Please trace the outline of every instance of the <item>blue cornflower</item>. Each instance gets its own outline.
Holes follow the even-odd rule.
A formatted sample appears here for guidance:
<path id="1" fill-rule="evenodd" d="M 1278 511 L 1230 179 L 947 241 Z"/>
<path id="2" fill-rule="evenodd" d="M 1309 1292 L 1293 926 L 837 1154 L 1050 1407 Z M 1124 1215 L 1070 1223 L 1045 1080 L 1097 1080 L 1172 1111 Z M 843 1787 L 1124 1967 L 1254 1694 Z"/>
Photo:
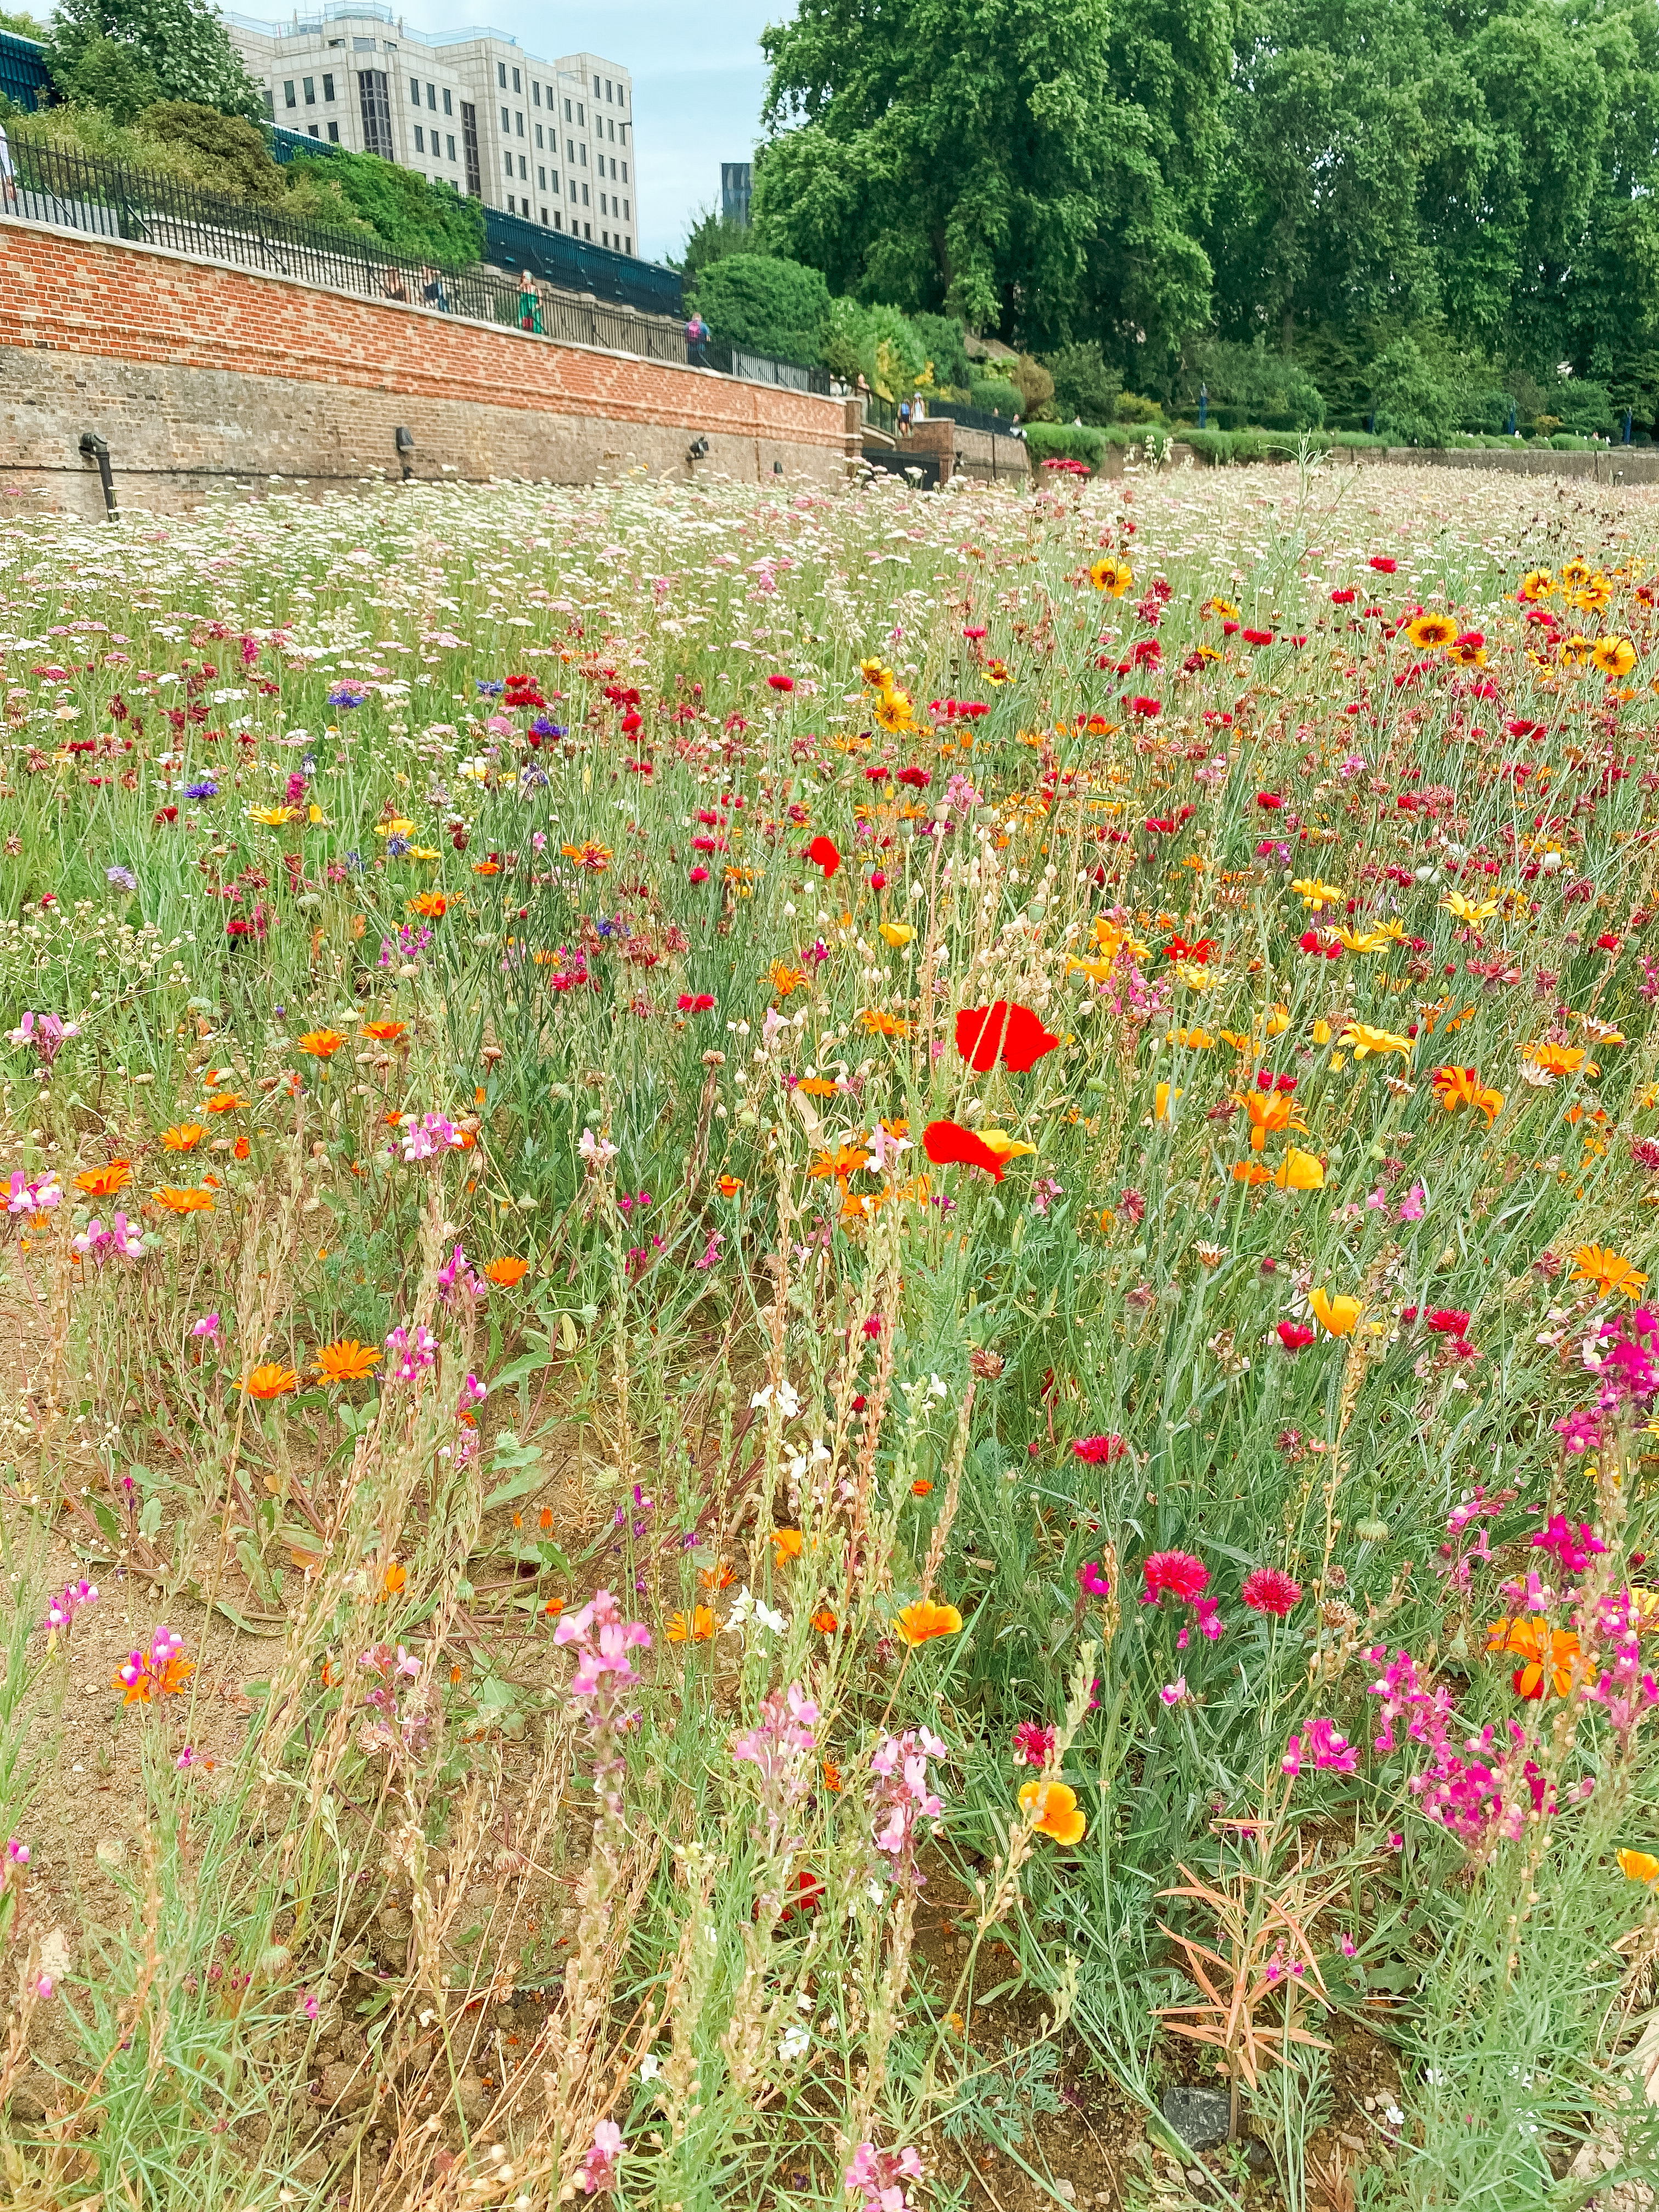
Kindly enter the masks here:
<path id="1" fill-rule="evenodd" d="M 406 856 L 410 848 L 408 838 L 394 835 L 387 837 L 386 843 L 386 858 L 392 859 Z"/>
<path id="2" fill-rule="evenodd" d="M 107 882 L 112 886 L 128 891 L 135 891 L 137 887 L 137 880 L 135 874 L 126 867 L 118 865 L 107 867 L 106 872 Z"/>
<path id="3" fill-rule="evenodd" d="M 500 696 L 504 691 L 504 682 L 501 680 L 479 678 L 475 680 L 477 691 L 482 696 L 492 697 Z"/>
<path id="4" fill-rule="evenodd" d="M 219 788 L 216 781 L 210 778 L 205 778 L 185 787 L 183 796 L 192 800 L 204 800 L 216 798 L 219 794 Z"/>
<path id="5" fill-rule="evenodd" d="M 368 686 L 354 679 L 342 679 L 335 684 L 328 693 L 327 702 L 331 708 L 349 709 L 361 706 L 369 695 Z"/>
<path id="6" fill-rule="evenodd" d="M 544 716 L 539 716 L 529 726 L 532 732 L 544 738 L 562 738 L 568 733 L 565 726 L 557 725 Z"/>

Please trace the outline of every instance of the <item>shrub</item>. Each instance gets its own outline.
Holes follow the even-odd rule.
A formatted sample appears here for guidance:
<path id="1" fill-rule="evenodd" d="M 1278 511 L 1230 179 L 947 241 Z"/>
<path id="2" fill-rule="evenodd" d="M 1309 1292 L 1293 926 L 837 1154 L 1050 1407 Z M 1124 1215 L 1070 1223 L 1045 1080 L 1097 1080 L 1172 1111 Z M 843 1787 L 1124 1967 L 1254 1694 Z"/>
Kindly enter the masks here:
<path id="1" fill-rule="evenodd" d="M 1010 379 L 1021 395 L 1021 412 L 1028 419 L 1041 419 L 1049 412 L 1054 389 L 1054 377 L 1030 354 L 1022 353 L 1010 372 Z"/>
<path id="2" fill-rule="evenodd" d="M 1373 363 L 1371 387 L 1377 430 L 1401 444 L 1426 447 L 1442 446 L 1454 427 L 1458 411 L 1458 395 L 1452 384 L 1429 362 L 1413 339 L 1401 337 Z"/>
<path id="3" fill-rule="evenodd" d="M 1045 364 L 1054 380 L 1054 401 L 1062 421 L 1079 417 L 1086 424 L 1109 424 L 1115 418 L 1122 381 L 1120 372 L 1105 362 L 1099 343 L 1091 342 L 1072 344 L 1044 357 Z"/>
<path id="4" fill-rule="evenodd" d="M 1326 419 L 1326 402 L 1307 368 L 1294 357 L 1268 350 L 1263 338 L 1247 345 L 1218 339 L 1205 340 L 1194 348 L 1182 385 L 1192 402 L 1200 384 L 1207 386 L 1212 404 L 1231 416 L 1231 423 L 1251 427 L 1265 422 L 1295 429 L 1318 428 Z"/>
<path id="5" fill-rule="evenodd" d="M 1154 423 L 1162 420 L 1162 408 L 1158 401 L 1128 392 L 1122 392 L 1118 398 L 1115 409 L 1115 419 L 1121 422 L 1133 424 Z"/>
<path id="6" fill-rule="evenodd" d="M 805 365 L 819 362 L 830 295 L 822 273 L 793 261 L 752 252 L 728 255 L 710 264 L 698 274 L 689 304 L 694 304 L 718 340 L 769 357 Z"/>
<path id="7" fill-rule="evenodd" d="M 239 200 L 274 203 L 284 198 L 285 180 L 260 129 L 246 118 L 189 101 L 166 101 L 151 106 L 137 118 L 137 130 L 157 142 L 182 149 L 196 157 L 196 173 L 204 186 Z"/>
<path id="8" fill-rule="evenodd" d="M 263 112 L 263 100 L 218 15 L 201 0 L 58 0 L 48 44 L 47 65 L 54 83 L 64 99 L 104 108 L 118 122 L 130 122 L 159 100 L 204 105 L 254 120 Z"/>
<path id="9" fill-rule="evenodd" d="M 927 353 L 934 387 L 941 391 L 947 387 L 968 388 L 971 383 L 971 366 L 966 350 L 963 325 L 954 318 L 928 313 L 912 313 L 907 319 Z"/>
<path id="10" fill-rule="evenodd" d="M 1019 390 L 1005 378 L 995 376 L 985 378 L 974 383 L 971 387 L 972 403 L 976 409 L 988 413 L 997 413 L 1011 419 L 1023 411 L 1023 398 Z"/>
<path id="11" fill-rule="evenodd" d="M 332 188 L 350 213 L 368 224 L 381 242 L 396 253 L 452 269 L 477 262 L 483 251 L 483 219 L 477 204 L 446 188 L 434 187 L 418 174 L 372 155 L 337 153 L 324 157 L 296 155 L 287 169 L 293 182 L 315 185 L 325 194 Z"/>
<path id="12" fill-rule="evenodd" d="M 1025 442 L 1034 469 L 1050 458 L 1085 462 L 1092 471 L 1100 468 L 1109 441 L 1097 428 L 1048 422 L 1033 422 L 1026 428 Z"/>

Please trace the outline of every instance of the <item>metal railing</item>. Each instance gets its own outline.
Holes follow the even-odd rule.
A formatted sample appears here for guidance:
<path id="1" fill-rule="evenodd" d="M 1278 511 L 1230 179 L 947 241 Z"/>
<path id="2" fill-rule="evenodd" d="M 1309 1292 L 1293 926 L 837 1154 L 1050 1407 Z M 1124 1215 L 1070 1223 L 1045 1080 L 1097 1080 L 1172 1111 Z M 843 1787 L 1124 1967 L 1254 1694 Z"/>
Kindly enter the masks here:
<path id="1" fill-rule="evenodd" d="M 953 402 L 937 401 L 930 398 L 926 401 L 927 419 L 950 419 L 961 427 L 996 435 L 1006 436 L 1012 434 L 1015 418 Z"/>
<path id="2" fill-rule="evenodd" d="M 753 353 L 714 337 L 699 350 L 702 364 L 730 375 L 826 397 L 831 394 L 831 381 L 829 371 L 820 365 L 788 362 Z"/>
<path id="3" fill-rule="evenodd" d="M 432 264 L 393 253 L 369 239 L 295 220 L 270 205 L 234 200 L 188 183 L 67 149 L 21 139 L 15 144 L 15 195 L 4 210 L 24 218 L 107 237 L 130 240 L 348 291 L 372 300 L 411 304 L 483 323 L 519 328 L 522 320 L 520 285 L 478 268 L 441 272 Z M 671 362 L 686 359 L 683 325 L 568 292 L 541 290 L 538 312 L 543 335 Z"/>

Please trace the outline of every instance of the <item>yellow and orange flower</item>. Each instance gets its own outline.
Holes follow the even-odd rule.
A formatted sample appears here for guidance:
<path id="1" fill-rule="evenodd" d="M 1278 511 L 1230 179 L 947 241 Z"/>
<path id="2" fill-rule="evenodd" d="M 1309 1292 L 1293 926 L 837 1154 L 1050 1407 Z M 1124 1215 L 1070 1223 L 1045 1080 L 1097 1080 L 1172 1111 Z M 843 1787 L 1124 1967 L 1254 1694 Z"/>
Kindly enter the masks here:
<path id="1" fill-rule="evenodd" d="M 716 1187 L 720 1195 L 729 1199 L 736 1196 L 744 1188 L 743 1180 L 728 1173 L 722 1173 L 718 1179 Z"/>
<path id="2" fill-rule="evenodd" d="M 717 1632 L 715 1617 L 711 1608 L 701 1604 L 695 1607 L 689 1620 L 684 1613 L 676 1611 L 665 1624 L 665 1634 L 668 1642 L 676 1644 L 710 1640 Z"/>
<path id="3" fill-rule="evenodd" d="M 105 1199 L 118 1194 L 131 1179 L 132 1170 L 130 1163 L 124 1159 L 117 1159 L 76 1176 L 75 1188 L 89 1197 Z"/>
<path id="4" fill-rule="evenodd" d="M 1253 1091 L 1236 1095 L 1237 1102 L 1243 1105 L 1251 1125 L 1250 1144 L 1253 1151 L 1264 1151 L 1267 1133 L 1282 1133 L 1292 1129 L 1306 1133 L 1307 1125 L 1288 1094 Z"/>
<path id="5" fill-rule="evenodd" d="M 518 1255 L 504 1255 L 489 1261 L 483 1270 L 485 1279 L 496 1287 L 509 1288 L 516 1286 L 530 1271 L 530 1261 Z"/>
<path id="6" fill-rule="evenodd" d="M 895 1632 L 907 1645 L 913 1649 L 928 1640 L 959 1633 L 963 1626 L 963 1617 L 956 1607 L 919 1599 L 900 1611 L 894 1620 Z"/>
<path id="7" fill-rule="evenodd" d="M 1504 1093 L 1481 1084 L 1477 1070 L 1472 1067 L 1444 1066 L 1436 1070 L 1431 1082 L 1434 1093 L 1449 1114 L 1467 1107 L 1485 1114 L 1489 1128 L 1504 1103 Z"/>
<path id="8" fill-rule="evenodd" d="M 219 1115 L 245 1108 L 251 1104 L 252 1101 L 237 1094 L 234 1091 L 222 1093 L 204 1100 L 203 1110 L 212 1115 Z"/>
<path id="9" fill-rule="evenodd" d="M 168 1186 L 155 1188 L 150 1194 L 155 1201 L 167 1212 L 182 1217 L 191 1213 L 212 1210 L 214 1206 L 213 1192 L 206 1188 Z"/>
<path id="10" fill-rule="evenodd" d="M 362 1033 L 367 1039 L 378 1043 L 394 1043 L 405 1034 L 407 1026 L 404 1022 L 394 1020 L 378 1020 L 363 1024 Z"/>
<path id="11" fill-rule="evenodd" d="M 1445 615 L 1424 613 L 1418 616 L 1406 625 L 1406 635 L 1412 645 L 1419 651 L 1436 651 L 1454 644 L 1460 634 L 1458 623 Z"/>
<path id="12" fill-rule="evenodd" d="M 1620 1849 L 1616 1854 L 1617 1862 L 1622 1872 L 1628 1880 L 1650 1884 L 1659 1881 L 1659 1856 L 1649 1852 L 1631 1849 Z"/>
<path id="13" fill-rule="evenodd" d="M 1056 1781 L 1031 1780 L 1022 1786 L 1018 1797 L 1022 1809 L 1029 1814 L 1035 1812 L 1034 1830 L 1066 1847 L 1080 1842 L 1086 1830 L 1086 1818 L 1079 1806 L 1075 1792 L 1067 1784 Z"/>
<path id="14" fill-rule="evenodd" d="M 337 1384 L 359 1382 L 368 1379 L 384 1354 L 379 1346 L 365 1344 L 352 1337 L 334 1341 L 319 1348 L 315 1355 L 314 1368 L 325 1382 Z"/>
<path id="15" fill-rule="evenodd" d="M 799 1529 L 781 1526 L 771 1530 L 770 1540 L 774 1547 L 775 1561 L 780 1566 L 800 1557 L 803 1547 L 803 1534 Z"/>
<path id="16" fill-rule="evenodd" d="M 1649 1280 L 1646 1274 L 1638 1271 L 1629 1261 L 1606 1247 L 1587 1243 L 1576 1249 L 1571 1256 L 1575 1266 L 1570 1280 L 1595 1283 L 1599 1295 L 1606 1297 L 1620 1291 L 1634 1302 Z"/>
<path id="17" fill-rule="evenodd" d="M 1352 1334 L 1364 1310 L 1360 1301 L 1349 1294 L 1334 1294 L 1322 1287 L 1313 1290 L 1310 1297 L 1310 1305 L 1321 1327 L 1332 1336 L 1340 1337 Z"/>
<path id="18" fill-rule="evenodd" d="M 202 1141 L 207 1133 L 205 1125 L 191 1122 L 170 1127 L 161 1132 L 160 1140 L 163 1147 L 168 1151 L 181 1153 L 189 1152 Z"/>
<path id="19" fill-rule="evenodd" d="M 1552 1629 L 1542 1617 L 1518 1617 L 1500 1620 L 1488 1627 L 1488 1652 L 1504 1652 L 1517 1656 L 1522 1663 L 1513 1670 L 1513 1686 L 1517 1694 L 1529 1699 L 1540 1698 L 1549 1690 L 1564 1698 L 1572 1690 L 1575 1663 L 1581 1660 L 1579 1637 L 1569 1630 Z M 1597 1673 L 1593 1664 L 1583 1667 L 1581 1680 L 1593 1685 Z"/>
<path id="20" fill-rule="evenodd" d="M 1127 561 L 1107 556 L 1091 565 L 1090 571 L 1090 580 L 1095 589 L 1115 598 L 1121 598 L 1133 582 L 1133 568 Z"/>
<path id="21" fill-rule="evenodd" d="M 278 1363 L 261 1363 L 238 1385 L 248 1396 L 261 1401 L 268 1401 L 297 1390 L 300 1382 L 296 1371 Z"/>
<path id="22" fill-rule="evenodd" d="M 324 1028 L 306 1032 L 296 1040 L 297 1049 L 324 1061 L 337 1054 L 348 1041 L 343 1034 L 331 1028 Z"/>
<path id="23" fill-rule="evenodd" d="M 410 898 L 406 902 L 406 909 L 424 920 L 436 920 L 443 918 L 447 910 L 448 901 L 445 895 L 436 892 L 424 892 Z"/>

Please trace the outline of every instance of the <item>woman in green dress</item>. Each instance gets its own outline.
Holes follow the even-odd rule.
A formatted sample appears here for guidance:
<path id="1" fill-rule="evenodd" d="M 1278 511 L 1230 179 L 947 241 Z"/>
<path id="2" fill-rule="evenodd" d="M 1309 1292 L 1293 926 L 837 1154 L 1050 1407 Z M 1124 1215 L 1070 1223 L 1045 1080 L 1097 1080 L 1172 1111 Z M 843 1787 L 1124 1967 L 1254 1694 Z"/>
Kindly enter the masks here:
<path id="1" fill-rule="evenodd" d="M 541 301 L 539 288 L 528 270 L 522 273 L 519 305 L 520 329 L 536 334 L 544 334 L 541 313 Z"/>

